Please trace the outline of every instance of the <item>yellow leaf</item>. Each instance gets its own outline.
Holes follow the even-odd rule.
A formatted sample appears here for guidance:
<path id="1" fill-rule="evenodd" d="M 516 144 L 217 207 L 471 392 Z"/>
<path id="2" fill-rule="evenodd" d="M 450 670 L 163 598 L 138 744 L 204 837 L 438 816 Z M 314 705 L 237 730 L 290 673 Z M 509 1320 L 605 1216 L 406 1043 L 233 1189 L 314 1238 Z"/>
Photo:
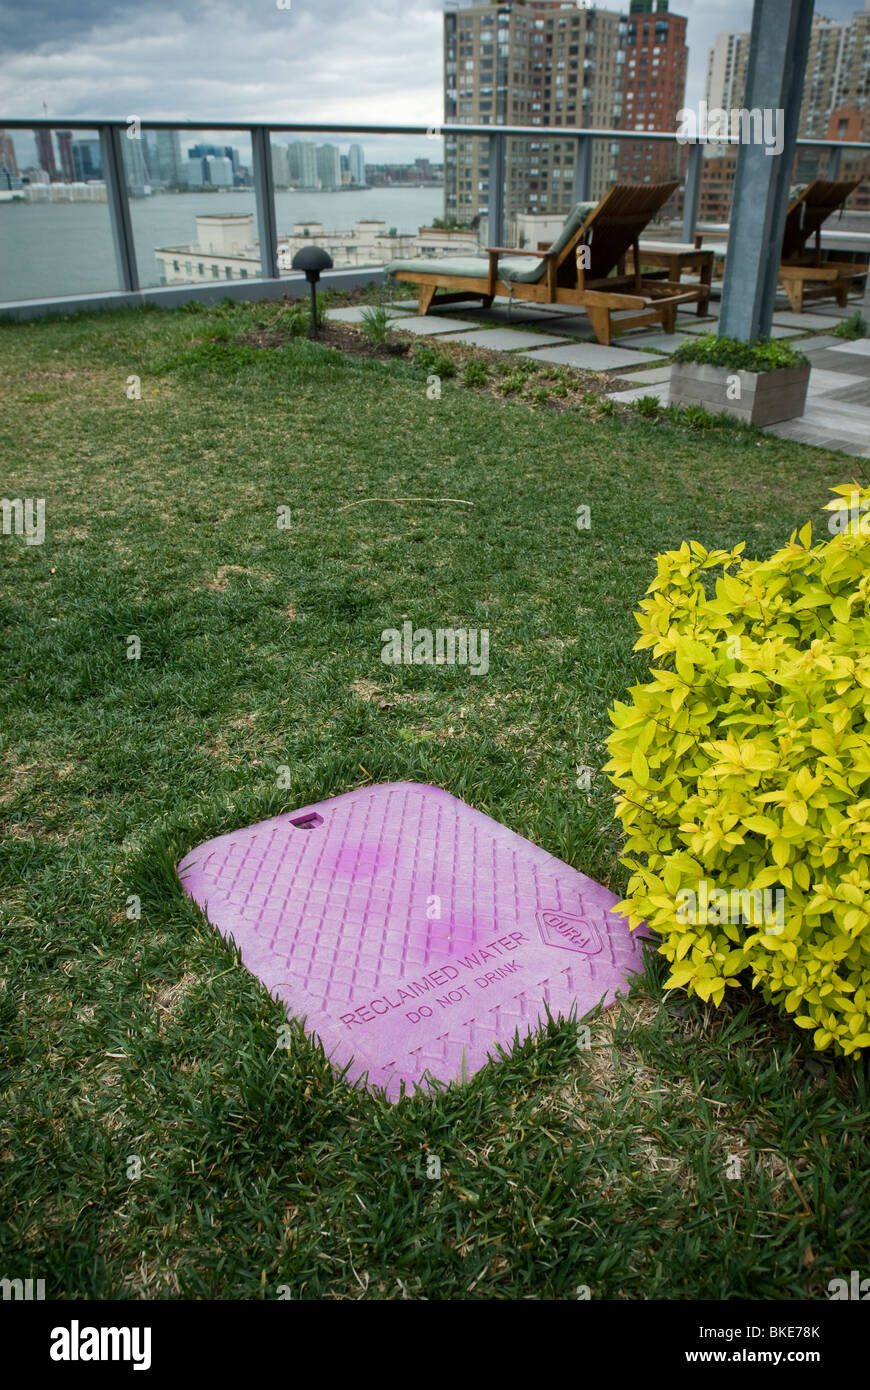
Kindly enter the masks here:
<path id="1" fill-rule="evenodd" d="M 649 780 L 649 766 L 646 758 L 640 747 L 636 747 L 632 753 L 631 766 L 632 776 L 639 787 L 647 787 Z"/>

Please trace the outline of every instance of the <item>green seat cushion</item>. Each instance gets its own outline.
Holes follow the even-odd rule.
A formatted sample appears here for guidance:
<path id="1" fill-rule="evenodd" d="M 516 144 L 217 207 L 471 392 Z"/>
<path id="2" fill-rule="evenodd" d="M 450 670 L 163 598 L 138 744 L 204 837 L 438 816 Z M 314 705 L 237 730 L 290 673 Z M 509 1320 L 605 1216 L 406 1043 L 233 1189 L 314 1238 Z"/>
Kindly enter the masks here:
<path id="1" fill-rule="evenodd" d="M 488 278 L 488 257 L 442 257 L 440 258 L 419 258 L 393 261 L 385 267 L 388 273 L 395 274 L 403 271 L 427 273 L 435 275 L 451 275 L 464 278 Z"/>
<path id="2" fill-rule="evenodd" d="M 414 272 L 474 279 L 487 279 L 489 274 L 489 261 L 487 256 L 475 257 L 458 257 L 424 258 L 393 261 L 386 268 L 388 273 Z M 501 279 L 518 279 L 532 283 L 538 280 L 543 273 L 544 261 L 535 262 L 525 257 L 502 256 L 498 262 L 498 274 Z M 529 265 L 538 268 L 535 273 L 529 273 Z"/>
<path id="3" fill-rule="evenodd" d="M 488 256 L 475 257 L 450 257 L 393 261 L 386 268 L 388 273 L 417 272 L 438 275 L 451 275 L 460 278 L 487 279 L 489 272 Z M 508 283 L 536 283 L 542 279 L 546 266 L 544 258 L 536 261 L 528 257 L 512 257 L 505 255 L 498 259 L 498 278 Z M 576 203 L 567 217 L 559 236 L 550 249 L 558 254 L 569 243 L 590 212 L 598 205 L 593 201 Z"/>

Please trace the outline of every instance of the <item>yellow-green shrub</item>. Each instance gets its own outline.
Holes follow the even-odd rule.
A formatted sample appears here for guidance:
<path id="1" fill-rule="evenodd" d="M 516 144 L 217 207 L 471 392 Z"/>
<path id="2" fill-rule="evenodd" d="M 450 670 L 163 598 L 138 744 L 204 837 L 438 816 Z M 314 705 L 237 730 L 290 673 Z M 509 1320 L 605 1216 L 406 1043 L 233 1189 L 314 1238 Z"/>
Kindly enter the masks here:
<path id="1" fill-rule="evenodd" d="M 642 634 L 635 648 L 652 648 L 651 680 L 631 689 L 632 704 L 615 703 L 607 769 L 617 790 L 616 811 L 627 833 L 625 862 L 632 870 L 625 901 L 618 906 L 634 928 L 645 920 L 661 938 L 660 950 L 672 964 L 666 988 L 682 987 L 717 1005 L 743 973 L 768 1001 L 782 1006 L 800 1027 L 814 1030 L 814 1045 L 850 1054 L 870 1046 L 870 511 L 870 487 L 840 486 L 827 510 L 837 511 L 822 541 L 813 545 L 809 523 L 769 560 L 744 560 L 742 543 L 733 550 L 708 552 L 695 541 L 657 557 L 658 573 L 636 615 Z M 764 889 L 784 893 L 784 924 L 768 926 L 747 920 L 678 922 L 677 905 L 704 880 L 721 890 Z"/>

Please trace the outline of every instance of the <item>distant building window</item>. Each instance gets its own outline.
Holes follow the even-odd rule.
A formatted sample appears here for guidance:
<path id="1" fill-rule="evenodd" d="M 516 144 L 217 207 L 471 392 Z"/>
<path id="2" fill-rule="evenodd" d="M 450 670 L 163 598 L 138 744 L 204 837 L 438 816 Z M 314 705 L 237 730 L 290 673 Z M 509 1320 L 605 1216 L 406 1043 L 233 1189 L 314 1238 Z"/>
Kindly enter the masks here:
<path id="1" fill-rule="evenodd" d="M 212 265 L 212 277 L 216 279 L 220 279 L 220 268 L 216 265 Z"/>
<path id="2" fill-rule="evenodd" d="M 185 264 L 185 272 L 189 277 L 192 273 L 192 264 L 189 260 Z"/>
<path id="3" fill-rule="evenodd" d="M 232 269 L 231 267 L 225 267 L 225 278 L 228 280 L 232 280 L 233 276 Z"/>
<path id="4" fill-rule="evenodd" d="M 180 264 L 178 260 L 173 260 L 173 268 L 175 272 L 178 272 L 180 268 Z"/>
<path id="5" fill-rule="evenodd" d="M 240 279 L 248 279 L 248 273 L 246 268 L 240 268 Z"/>
<path id="6" fill-rule="evenodd" d="M 205 268 L 204 263 L 198 263 L 198 274 L 203 278 L 205 274 Z"/>

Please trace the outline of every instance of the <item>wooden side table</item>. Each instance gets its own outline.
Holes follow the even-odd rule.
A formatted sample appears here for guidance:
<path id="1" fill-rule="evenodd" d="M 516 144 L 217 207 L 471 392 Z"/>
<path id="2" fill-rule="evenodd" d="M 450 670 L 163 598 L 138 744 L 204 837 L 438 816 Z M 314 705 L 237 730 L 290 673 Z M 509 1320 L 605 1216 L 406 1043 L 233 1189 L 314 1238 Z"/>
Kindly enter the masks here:
<path id="1" fill-rule="evenodd" d="M 697 316 L 703 316 L 706 312 L 710 294 L 714 259 L 714 253 L 686 243 L 647 241 L 640 239 L 639 250 L 642 265 L 666 269 L 668 282 L 680 283 L 683 270 L 694 270 L 698 272 L 701 293 L 697 305 Z M 629 253 L 627 259 L 629 272 L 634 271 L 633 256 Z"/>

